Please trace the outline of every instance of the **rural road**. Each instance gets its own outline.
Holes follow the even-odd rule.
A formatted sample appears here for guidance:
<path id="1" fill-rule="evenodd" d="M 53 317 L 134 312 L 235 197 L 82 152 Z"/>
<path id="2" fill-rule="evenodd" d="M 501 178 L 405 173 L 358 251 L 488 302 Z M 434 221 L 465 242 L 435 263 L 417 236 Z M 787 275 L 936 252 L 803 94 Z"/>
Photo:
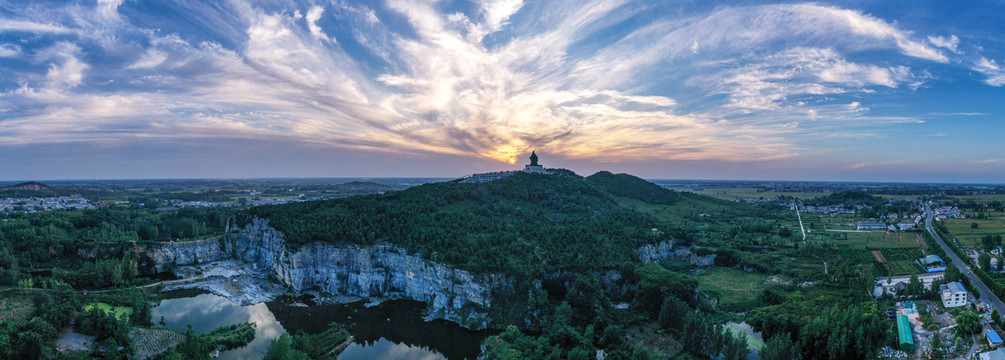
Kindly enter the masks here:
<path id="1" fill-rule="evenodd" d="M 927 216 L 925 225 L 928 232 L 933 236 L 960 271 L 969 278 L 971 283 L 977 287 L 980 297 L 984 302 L 988 303 L 1000 313 L 1005 313 L 1005 304 L 974 274 L 963 260 L 954 252 L 948 247 L 944 241 L 933 228 L 933 221 L 934 213 L 930 208 L 926 201 L 925 206 Z"/>

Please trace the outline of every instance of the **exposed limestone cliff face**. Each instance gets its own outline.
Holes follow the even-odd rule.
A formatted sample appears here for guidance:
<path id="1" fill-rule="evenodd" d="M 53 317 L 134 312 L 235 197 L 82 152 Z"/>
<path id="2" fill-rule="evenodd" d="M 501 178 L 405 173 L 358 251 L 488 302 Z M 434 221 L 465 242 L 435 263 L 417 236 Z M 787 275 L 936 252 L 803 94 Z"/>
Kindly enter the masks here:
<path id="1" fill-rule="evenodd" d="M 715 265 L 716 254 L 710 254 L 703 256 L 691 252 L 689 248 L 685 247 L 675 248 L 673 240 L 647 245 L 640 247 L 637 251 L 640 259 L 644 262 L 656 263 L 671 259 L 675 259 L 685 261 L 696 266 L 710 266 Z"/>
<path id="2" fill-rule="evenodd" d="M 164 272 L 169 264 L 182 265 L 190 265 L 207 262 L 218 261 L 232 258 L 234 254 L 227 250 L 232 247 L 232 241 L 228 238 L 222 237 L 213 239 L 184 242 L 170 242 L 151 244 L 138 244 L 138 251 L 150 257 L 157 272 Z"/>
<path id="3" fill-rule="evenodd" d="M 309 290 L 319 290 L 330 294 L 384 298 L 406 298 L 430 303 L 428 311 L 431 318 L 444 318 L 472 328 L 486 327 L 485 311 L 491 306 L 491 289 L 508 281 L 500 275 L 476 274 L 453 268 L 409 254 L 405 250 L 389 245 L 378 245 L 367 247 L 313 243 L 292 251 L 286 245 L 282 233 L 268 226 L 266 220 L 256 220 L 240 232 L 217 239 L 146 246 L 139 249 L 154 260 L 158 271 L 163 271 L 168 264 L 185 265 L 229 259 L 244 261 L 258 273 L 273 279 L 298 293 Z"/>
<path id="4" fill-rule="evenodd" d="M 674 241 L 670 240 L 654 244 L 645 245 L 637 249 L 639 257 L 643 262 L 652 263 L 659 262 L 668 259 L 674 255 Z"/>

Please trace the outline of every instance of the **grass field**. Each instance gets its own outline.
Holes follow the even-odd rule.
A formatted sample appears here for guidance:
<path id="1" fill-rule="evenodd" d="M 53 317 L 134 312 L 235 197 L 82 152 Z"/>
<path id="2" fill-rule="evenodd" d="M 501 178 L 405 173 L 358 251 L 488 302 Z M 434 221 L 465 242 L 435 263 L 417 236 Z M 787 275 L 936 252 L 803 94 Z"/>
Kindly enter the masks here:
<path id="1" fill-rule="evenodd" d="M 113 313 L 117 318 L 121 319 L 126 318 L 132 314 L 133 310 L 131 307 L 113 306 L 109 304 L 101 302 L 97 302 L 87 305 L 84 310 L 88 311 L 95 307 L 108 313 Z"/>
<path id="2" fill-rule="evenodd" d="M 699 190 L 687 190 L 694 193 L 718 198 L 722 199 L 731 200 L 739 198 L 745 199 L 750 198 L 759 198 L 772 199 L 782 195 L 803 199 L 809 199 L 827 195 L 827 193 L 805 192 L 758 192 L 756 188 L 710 188 Z"/>
<path id="3" fill-rule="evenodd" d="M 994 212 L 987 214 L 989 219 L 954 219 L 946 220 L 945 224 L 950 233 L 958 239 L 963 246 L 979 246 L 981 237 L 988 234 L 997 234 L 1005 236 L 1005 214 Z M 978 223 L 978 229 L 971 228 L 971 223 Z"/>
<path id="4" fill-rule="evenodd" d="M 975 200 L 973 201 L 984 203 L 992 201 L 1005 201 L 1005 194 L 980 194 L 978 195 L 974 195 L 952 196 L 952 197 L 963 200 Z"/>
<path id="5" fill-rule="evenodd" d="M 719 307 L 728 311 L 744 311 L 749 310 L 754 306 L 762 291 L 768 284 L 769 276 L 765 274 L 740 270 L 731 268 L 717 267 L 713 266 L 701 269 L 697 275 L 699 282 L 698 289 L 707 294 L 715 296 L 719 299 Z"/>

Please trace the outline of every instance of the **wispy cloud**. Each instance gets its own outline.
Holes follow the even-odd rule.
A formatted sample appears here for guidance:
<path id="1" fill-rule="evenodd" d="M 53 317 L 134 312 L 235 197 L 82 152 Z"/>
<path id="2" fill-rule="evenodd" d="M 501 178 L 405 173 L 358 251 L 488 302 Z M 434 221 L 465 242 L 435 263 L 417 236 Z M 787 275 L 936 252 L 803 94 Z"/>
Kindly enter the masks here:
<path id="1" fill-rule="evenodd" d="M 947 37 L 941 36 L 928 36 L 928 40 L 932 45 L 943 48 L 947 49 L 955 53 L 960 53 L 958 50 L 958 46 L 961 40 L 955 35 L 951 35 Z"/>
<path id="2" fill-rule="evenodd" d="M 981 56 L 973 65 L 972 69 L 987 76 L 984 82 L 989 85 L 999 87 L 1005 84 L 1005 73 L 995 60 Z"/>
<path id="3" fill-rule="evenodd" d="M 0 57 L 15 57 L 21 55 L 21 47 L 15 44 L 5 43 L 0 45 Z"/>
<path id="4" fill-rule="evenodd" d="M 833 137 L 872 134 L 860 129 L 919 123 L 914 117 L 873 115 L 875 106 L 862 97 L 880 91 L 911 91 L 930 79 L 919 64 L 944 64 L 959 51 L 957 35 L 924 37 L 861 11 L 811 4 L 720 6 L 709 12 L 638 18 L 647 5 L 617 0 L 563 1 L 536 3 L 513 0 L 482 1 L 460 11 L 433 1 L 392 0 L 365 5 L 339 1 L 258 3 L 235 1 L 207 4 L 191 1 L 172 3 L 178 13 L 158 21 L 186 25 L 162 28 L 121 9 L 137 4 L 101 0 L 97 4 L 10 14 L 0 21 L 0 31 L 21 37 L 21 45 L 0 44 L 0 57 L 31 56 L 46 71 L 26 72 L 15 87 L 3 90 L 0 101 L 14 110 L 0 115 L 0 140 L 7 144 L 126 141 L 181 138 L 267 139 L 373 151 L 459 154 L 508 161 L 533 148 L 568 157 L 608 161 L 623 159 L 762 161 L 796 156 L 803 151 L 794 139 L 809 134 Z M 683 91 L 665 91 L 668 83 L 700 93 L 700 103 L 673 97 Z M 984 59 L 974 70 L 1001 76 L 995 61 Z M 857 55 L 874 52 L 886 54 L 881 60 Z M 623 31 L 604 32 L 637 21 L 642 21 Z"/>

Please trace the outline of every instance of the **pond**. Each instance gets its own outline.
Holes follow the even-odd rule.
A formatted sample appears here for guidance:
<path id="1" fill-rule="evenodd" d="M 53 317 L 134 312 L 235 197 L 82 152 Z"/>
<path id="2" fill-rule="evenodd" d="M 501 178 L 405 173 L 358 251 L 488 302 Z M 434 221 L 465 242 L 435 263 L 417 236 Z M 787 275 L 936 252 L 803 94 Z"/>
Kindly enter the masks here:
<path id="1" fill-rule="evenodd" d="M 744 335 L 747 337 L 748 345 L 750 352 L 747 358 L 749 360 L 759 360 L 758 352 L 764 345 L 764 341 L 761 333 L 754 330 L 750 325 L 745 322 L 736 323 L 734 322 L 729 322 L 724 325 L 735 333 L 739 333 Z"/>
<path id="2" fill-rule="evenodd" d="M 223 352 L 219 359 L 260 359 L 268 349 L 270 342 L 285 332 L 319 333 L 329 328 L 329 323 L 345 324 L 355 338 L 355 342 L 340 355 L 339 359 L 437 359 L 454 360 L 475 359 L 480 351 L 480 342 L 494 332 L 467 330 L 454 323 L 438 320 L 427 322 L 421 318 L 426 303 L 406 300 L 387 301 L 375 306 L 367 307 L 363 301 L 346 304 L 304 306 L 301 302 L 293 305 L 278 301 L 235 307 L 225 297 L 193 291 L 173 292 L 152 310 L 154 323 L 158 323 L 162 316 L 168 329 L 184 332 L 190 324 L 195 333 L 204 334 L 222 326 L 248 322 L 256 323 L 255 339 L 244 347 Z"/>

